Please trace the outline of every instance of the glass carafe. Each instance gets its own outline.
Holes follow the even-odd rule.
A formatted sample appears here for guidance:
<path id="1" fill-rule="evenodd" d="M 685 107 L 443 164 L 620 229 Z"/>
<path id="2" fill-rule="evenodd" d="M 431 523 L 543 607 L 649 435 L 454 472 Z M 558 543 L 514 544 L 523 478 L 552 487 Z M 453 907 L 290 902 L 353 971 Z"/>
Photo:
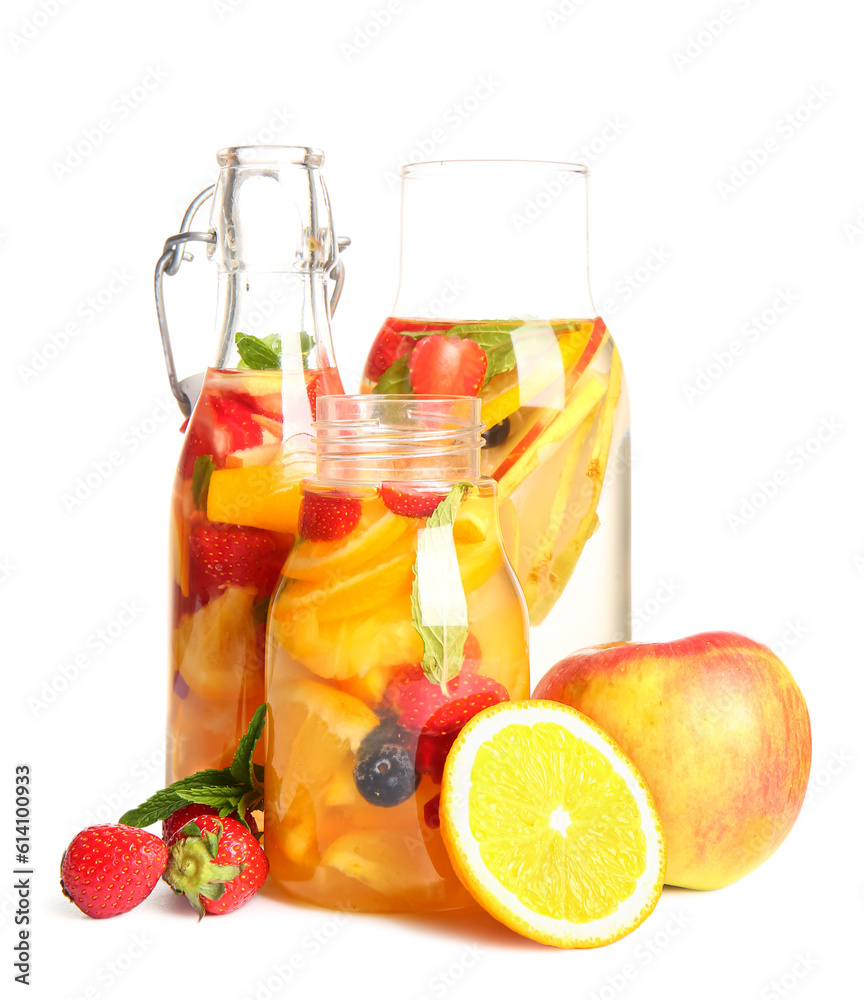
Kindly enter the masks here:
<path id="1" fill-rule="evenodd" d="M 317 475 L 304 481 L 300 530 L 271 605 L 266 675 L 269 716 L 265 778 L 265 825 L 271 876 L 294 896 L 324 906 L 371 911 L 416 911 L 454 908 L 471 903 L 449 862 L 439 831 L 438 802 L 445 756 L 463 724 L 484 706 L 529 696 L 528 627 L 524 602 L 501 545 L 494 481 L 480 475 L 480 401 L 472 397 L 364 396 L 325 397 L 318 400 Z"/>
<path id="2" fill-rule="evenodd" d="M 331 345 L 327 276 L 341 271 L 326 189 L 320 171 L 323 154 L 308 147 L 233 147 L 220 151 L 209 232 L 187 233 L 191 217 L 206 192 L 190 206 L 180 234 L 168 240 L 157 271 L 157 300 L 172 388 L 189 419 L 175 480 L 171 508 L 171 629 L 167 775 L 170 781 L 204 768 L 226 766 L 256 707 L 264 700 L 265 627 L 268 604 L 297 529 L 301 478 L 315 469 L 312 427 L 317 394 L 343 392 Z M 215 359 L 202 378 L 177 381 L 164 320 L 160 284 L 162 271 L 172 272 L 173 257 L 189 239 L 203 240 L 218 268 L 218 286 Z"/>
<path id="3" fill-rule="evenodd" d="M 414 163 L 402 168 L 401 264 L 397 299 L 368 356 L 361 390 L 376 393 L 477 393 L 486 430 L 480 471 L 497 482 L 504 545 L 524 592 L 532 626 L 531 660 L 538 677 L 562 656 L 581 646 L 630 638 L 630 543 L 629 408 L 620 357 L 602 319 L 595 314 L 588 281 L 587 242 L 587 169 L 574 163 L 493 160 Z"/>

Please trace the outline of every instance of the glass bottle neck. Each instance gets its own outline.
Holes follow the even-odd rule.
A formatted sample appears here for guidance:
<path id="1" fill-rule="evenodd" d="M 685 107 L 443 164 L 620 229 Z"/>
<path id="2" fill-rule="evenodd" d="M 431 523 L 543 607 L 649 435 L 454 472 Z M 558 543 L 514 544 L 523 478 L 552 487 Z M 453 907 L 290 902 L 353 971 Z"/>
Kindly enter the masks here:
<path id="1" fill-rule="evenodd" d="M 576 164 L 535 161 L 441 161 L 404 166 L 402 182 L 400 281 L 393 316 L 458 320 L 529 318 L 545 319 L 588 318 L 595 316 L 588 278 L 587 169 Z"/>
<path id="2" fill-rule="evenodd" d="M 330 325 L 330 312 L 326 274 L 318 272 L 298 273 L 283 271 L 239 269 L 220 273 L 218 281 L 216 330 L 218 347 L 215 367 L 221 369 L 236 369 L 241 360 L 236 340 L 239 333 L 260 339 L 271 338 L 265 342 L 276 352 L 282 369 L 324 369 L 334 367 Z"/>
<path id="3" fill-rule="evenodd" d="M 387 482 L 434 482 L 451 483 L 462 480 L 477 481 L 480 477 L 481 420 L 479 398 L 457 396 L 409 396 L 368 394 L 364 395 L 323 396 L 318 398 L 318 418 L 315 422 L 318 478 L 323 481 L 364 484 Z"/>

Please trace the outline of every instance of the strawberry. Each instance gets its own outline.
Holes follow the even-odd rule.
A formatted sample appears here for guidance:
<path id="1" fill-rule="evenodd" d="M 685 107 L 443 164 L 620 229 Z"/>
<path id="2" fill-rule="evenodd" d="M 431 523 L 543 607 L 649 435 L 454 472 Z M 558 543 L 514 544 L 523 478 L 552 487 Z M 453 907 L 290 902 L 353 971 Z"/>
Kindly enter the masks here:
<path id="1" fill-rule="evenodd" d="M 344 538 L 356 527 L 361 515 L 361 505 L 359 499 L 334 492 L 329 494 L 318 494 L 310 492 L 304 494 L 301 505 L 300 520 L 300 536 L 312 541 L 330 541 Z"/>
<path id="2" fill-rule="evenodd" d="M 463 649 L 464 664 L 463 668 L 471 672 L 476 672 L 479 668 L 480 663 L 482 659 L 482 651 L 479 642 L 474 634 L 469 631 Z"/>
<path id="3" fill-rule="evenodd" d="M 424 518 L 431 515 L 446 494 L 417 490 L 400 483 L 384 483 L 380 489 L 380 495 L 386 507 L 393 512 L 402 516 L 414 518 Z"/>
<path id="4" fill-rule="evenodd" d="M 117 824 L 89 827 L 75 836 L 64 853 L 61 865 L 61 887 L 64 894 L 85 914 L 98 919 L 115 916 L 130 911 L 150 894 L 166 867 L 168 852 L 166 845 L 155 835 L 134 827 Z"/>
<path id="5" fill-rule="evenodd" d="M 411 351 L 415 343 L 415 338 L 403 333 L 392 325 L 392 321 L 387 320 L 376 338 L 368 356 L 363 376 L 371 382 L 377 382 L 386 370 L 398 359 Z"/>
<path id="6" fill-rule="evenodd" d="M 424 820 L 427 826 L 431 829 L 438 829 L 440 825 L 439 808 L 440 802 L 440 792 L 424 804 Z"/>
<path id="7" fill-rule="evenodd" d="M 326 391 L 322 384 L 321 375 L 314 375 L 306 386 L 306 391 L 310 406 L 313 419 L 316 417 L 316 404 L 318 395 Z"/>
<path id="8" fill-rule="evenodd" d="M 196 459 L 213 451 L 212 443 L 199 422 L 195 422 L 191 427 L 185 437 L 181 454 L 180 465 L 182 477 L 188 479 L 192 476 Z M 181 428 L 181 432 L 185 430 L 189 424 L 188 419 Z"/>
<path id="9" fill-rule="evenodd" d="M 229 396 L 211 395 L 207 399 L 211 413 L 214 450 L 223 457 L 232 452 L 253 447 L 262 443 L 263 433 L 261 425 L 253 419 L 253 410 L 243 402 L 239 396 Z"/>
<path id="10" fill-rule="evenodd" d="M 415 758 L 415 768 L 418 773 L 428 775 L 435 783 L 441 783 L 445 761 L 451 747 L 459 731 L 443 734 L 422 731 L 418 737 Z"/>
<path id="11" fill-rule="evenodd" d="M 190 539 L 190 553 L 201 575 L 203 587 L 214 589 L 228 585 L 245 586 L 254 585 L 260 594 L 269 594 L 275 586 L 279 576 L 283 560 L 276 542 L 271 533 L 265 530 L 218 523 L 206 523 L 194 529 Z"/>
<path id="12" fill-rule="evenodd" d="M 218 816 L 218 809 L 208 806 L 191 803 L 173 813 L 162 822 L 162 839 L 168 845 L 175 840 L 178 833 L 188 822 L 194 820 L 196 816 L 205 815 Z M 257 838 L 259 831 L 252 813 L 247 811 L 245 819 L 248 826 L 253 835 Z M 233 813 L 230 818 L 237 820 L 237 814 Z"/>
<path id="13" fill-rule="evenodd" d="M 398 714 L 398 724 L 404 728 L 431 736 L 458 732 L 470 718 L 487 707 L 510 699 L 507 689 L 497 681 L 476 673 L 465 671 L 448 681 L 446 695 L 440 685 L 434 684 L 427 678 L 418 663 L 402 668 L 396 673 L 388 686 L 388 699 Z"/>
<path id="14" fill-rule="evenodd" d="M 229 817 L 222 819 L 200 811 L 184 826 L 177 831 L 169 844 L 170 856 L 163 877 L 175 893 L 184 895 L 201 918 L 206 914 L 220 914 L 234 911 L 250 900 L 262 886 L 269 872 L 269 862 L 257 840 L 243 824 Z"/>
<path id="15" fill-rule="evenodd" d="M 487 367 L 487 358 L 484 350 L 473 340 L 436 334 L 419 340 L 408 358 L 409 383 L 417 394 L 475 395 L 483 382 Z"/>

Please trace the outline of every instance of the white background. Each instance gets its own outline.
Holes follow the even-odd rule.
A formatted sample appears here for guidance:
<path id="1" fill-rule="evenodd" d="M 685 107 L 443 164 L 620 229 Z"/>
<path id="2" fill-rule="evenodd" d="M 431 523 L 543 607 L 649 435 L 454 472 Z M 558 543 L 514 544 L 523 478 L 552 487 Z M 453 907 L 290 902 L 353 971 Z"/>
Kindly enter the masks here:
<path id="1" fill-rule="evenodd" d="M 0 264 L 4 281 L 3 617 L 5 685 L 0 905 L 3 995 L 16 995 L 12 964 L 12 764 L 27 761 L 34 773 L 34 969 L 30 996 L 51 999 L 203 994 L 209 981 L 220 998 L 501 996 L 743 998 L 851 996 L 858 990 L 864 876 L 861 870 L 861 655 L 854 636 L 864 592 L 864 530 L 861 526 L 861 266 L 864 259 L 861 14 L 853 3 L 592 0 L 552 3 L 401 0 L 380 32 L 371 18 L 386 2 L 287 3 L 270 0 L 122 3 L 105 0 L 43 0 L 8 0 L 2 11 L 2 181 Z M 437 129 L 444 132 L 431 157 L 587 158 L 591 167 L 592 281 L 596 300 L 619 344 L 630 380 L 634 434 L 633 597 L 638 639 L 671 639 L 709 628 L 734 628 L 777 647 L 807 696 L 815 735 L 811 789 L 796 828 L 774 858 L 737 885 L 707 894 L 667 889 L 654 915 L 628 939 L 591 953 L 559 952 L 525 941 L 477 914 L 413 918 L 341 916 L 288 904 L 268 889 L 238 915 L 200 923 L 160 885 L 148 903 L 118 920 L 91 922 L 60 897 L 56 875 L 63 846 L 87 822 L 116 816 L 160 786 L 164 727 L 167 509 L 181 421 L 167 390 L 152 300 L 152 266 L 191 197 L 210 182 L 217 148 L 250 140 L 321 146 L 338 230 L 352 237 L 345 295 L 333 325 L 337 355 L 348 389 L 354 388 L 365 352 L 395 293 L 399 198 L 387 178 Z M 187 344 L 190 371 L 209 362 L 215 275 L 198 259 L 168 289 L 176 339 Z M 795 301 L 757 339 L 743 332 L 782 292 Z M 72 169 L 60 170 L 68 151 L 96 129 L 102 141 Z M 96 468 L 95 489 L 75 507 L 62 499 Z M 110 303 L 88 321 L 88 298 L 107 288 L 117 270 Z M 668 259 L 645 280 L 640 267 L 658 249 Z M 116 638 L 100 653 L 98 632 L 117 620 Z M 130 97 L 145 79 L 153 88 L 142 101 Z M 723 355 L 735 339 L 746 346 L 737 359 Z M 705 390 L 687 400 L 701 368 Z M 79 330 L 63 347 L 61 332 L 72 322 Z M 787 474 L 781 488 L 765 488 L 777 471 Z M 484 79 L 491 96 L 471 98 Z"/>

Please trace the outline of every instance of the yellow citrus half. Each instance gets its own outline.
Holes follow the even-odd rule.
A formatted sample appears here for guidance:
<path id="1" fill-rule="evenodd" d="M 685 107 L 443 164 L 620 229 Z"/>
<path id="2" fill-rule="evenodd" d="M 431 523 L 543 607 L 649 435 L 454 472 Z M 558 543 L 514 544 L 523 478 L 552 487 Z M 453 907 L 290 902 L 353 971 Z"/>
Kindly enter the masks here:
<path id="1" fill-rule="evenodd" d="M 610 737 L 581 713 L 552 701 L 503 702 L 474 716 L 463 728 L 446 761 L 440 800 L 441 831 L 454 869 L 470 893 L 493 916 L 522 935 L 545 944 L 571 948 L 595 947 L 617 940 L 637 927 L 654 909 L 664 882 L 666 855 L 665 839 L 657 810 L 642 776 Z"/>

